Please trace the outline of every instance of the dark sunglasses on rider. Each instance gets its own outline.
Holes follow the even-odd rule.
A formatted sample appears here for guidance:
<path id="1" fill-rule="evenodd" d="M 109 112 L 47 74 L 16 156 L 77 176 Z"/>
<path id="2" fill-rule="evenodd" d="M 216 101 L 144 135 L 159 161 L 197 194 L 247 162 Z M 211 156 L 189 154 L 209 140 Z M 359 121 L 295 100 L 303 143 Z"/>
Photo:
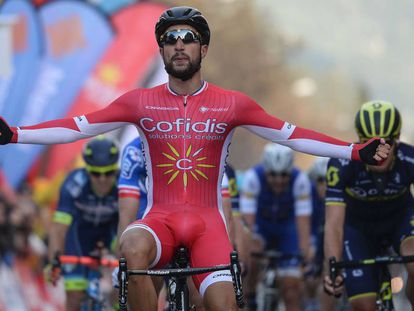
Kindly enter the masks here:
<path id="1" fill-rule="evenodd" d="M 268 174 L 268 175 L 272 177 L 278 177 L 278 176 L 282 177 L 286 177 L 290 176 L 290 173 L 285 171 L 280 172 L 270 171 L 266 173 Z"/>
<path id="2" fill-rule="evenodd" d="M 89 174 L 93 176 L 94 177 L 98 178 L 102 175 L 106 177 L 110 177 L 114 176 L 117 172 L 117 170 L 110 170 L 112 171 L 103 172 L 93 171 L 89 171 Z"/>
<path id="3" fill-rule="evenodd" d="M 178 30 L 173 30 L 165 32 L 161 37 L 160 40 L 162 44 L 172 45 L 176 44 L 179 38 L 181 39 L 184 44 L 187 44 L 196 42 L 200 42 L 200 38 L 198 34 L 197 34 L 193 31 L 189 29 L 176 29 Z"/>

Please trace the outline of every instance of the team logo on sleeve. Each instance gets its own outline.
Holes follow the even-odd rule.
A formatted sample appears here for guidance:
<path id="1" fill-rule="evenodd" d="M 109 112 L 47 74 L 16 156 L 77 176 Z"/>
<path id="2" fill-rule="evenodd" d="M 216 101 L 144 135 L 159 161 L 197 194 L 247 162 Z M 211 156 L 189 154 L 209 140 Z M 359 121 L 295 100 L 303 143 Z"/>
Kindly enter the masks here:
<path id="1" fill-rule="evenodd" d="M 167 142 L 170 151 L 162 153 L 165 158 L 166 162 L 162 163 L 156 165 L 156 167 L 165 169 L 163 174 L 170 176 L 167 185 L 171 184 L 176 179 L 181 177 L 181 178 L 185 188 L 188 184 L 189 177 L 195 179 L 193 180 L 199 181 L 202 179 L 208 180 L 209 178 L 204 170 L 216 167 L 215 165 L 205 163 L 206 157 L 202 155 L 203 148 L 193 151 L 191 144 L 189 146 L 184 154 L 180 154 L 171 144 Z"/>
<path id="2" fill-rule="evenodd" d="M 123 157 L 122 162 L 121 176 L 126 179 L 128 179 L 132 178 L 132 175 L 134 171 L 137 167 L 144 167 L 144 162 L 139 149 L 133 146 L 128 146 Z"/>
<path id="3" fill-rule="evenodd" d="M 335 186 L 338 184 L 339 180 L 339 173 L 338 175 L 339 169 L 333 166 L 330 166 L 327 171 L 327 182 L 328 186 Z"/>

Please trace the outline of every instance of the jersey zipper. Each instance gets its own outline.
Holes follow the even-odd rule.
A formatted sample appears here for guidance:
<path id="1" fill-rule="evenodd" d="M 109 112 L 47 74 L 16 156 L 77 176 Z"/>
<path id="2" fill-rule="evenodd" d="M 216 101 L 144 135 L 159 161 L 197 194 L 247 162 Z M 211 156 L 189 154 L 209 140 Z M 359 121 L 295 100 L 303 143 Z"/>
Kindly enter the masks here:
<path id="1" fill-rule="evenodd" d="M 187 185 L 189 177 L 186 169 L 184 170 L 183 171 L 183 180 L 184 188 L 185 200 L 187 203 Z M 183 128 L 183 130 L 184 140 L 182 154 L 183 157 L 187 158 L 187 144 L 185 126 Z M 184 114 L 184 124 L 187 120 L 187 109 L 188 99 L 189 95 L 185 95 L 184 97 L 183 95 Z M 187 166 L 187 162 L 185 162 L 186 164 Z"/>

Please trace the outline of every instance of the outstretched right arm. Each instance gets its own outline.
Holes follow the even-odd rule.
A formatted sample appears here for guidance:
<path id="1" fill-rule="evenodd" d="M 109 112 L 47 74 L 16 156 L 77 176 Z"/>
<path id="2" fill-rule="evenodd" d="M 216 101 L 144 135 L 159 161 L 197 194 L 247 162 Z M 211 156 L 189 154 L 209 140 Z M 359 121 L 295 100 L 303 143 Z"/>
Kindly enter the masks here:
<path id="1" fill-rule="evenodd" d="M 134 123 L 134 108 L 138 103 L 134 104 L 132 92 L 129 92 L 119 98 L 104 109 L 81 116 L 71 118 L 54 120 L 31 126 L 14 127 L 10 127 L 4 119 L 0 117 L 0 144 L 16 143 L 39 144 L 56 144 L 73 142 L 77 140 L 94 136 L 113 130 L 130 123 Z"/>

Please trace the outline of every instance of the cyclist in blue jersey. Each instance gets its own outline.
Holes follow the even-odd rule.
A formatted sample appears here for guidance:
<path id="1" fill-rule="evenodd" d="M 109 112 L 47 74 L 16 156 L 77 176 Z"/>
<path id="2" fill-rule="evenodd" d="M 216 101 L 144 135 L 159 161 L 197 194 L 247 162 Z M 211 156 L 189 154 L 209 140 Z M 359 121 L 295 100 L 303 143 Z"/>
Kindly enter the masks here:
<path id="1" fill-rule="evenodd" d="M 105 248 L 109 249 L 116 235 L 118 220 L 118 194 L 116 184 L 118 173 L 118 164 L 119 150 L 115 143 L 111 140 L 102 136 L 99 136 L 86 144 L 83 150 L 83 158 L 86 164 L 84 168 L 76 169 L 69 173 L 61 187 L 59 200 L 57 208 L 53 216 L 53 220 L 49 234 L 49 260 L 52 261 L 57 253 L 68 255 L 83 256 L 89 256 L 91 252 L 95 250 L 98 242 L 103 242 Z M 66 294 L 66 310 L 80 310 L 82 300 L 88 285 L 88 273 L 92 273 L 88 268 L 81 266 L 64 266 L 63 271 Z M 58 276 L 50 275 L 52 282 L 56 282 Z"/>
<path id="2" fill-rule="evenodd" d="M 305 260 L 311 260 L 310 237 L 310 217 L 312 209 L 311 194 L 311 186 L 308 176 L 293 165 L 294 158 L 293 151 L 289 148 L 273 143 L 265 145 L 262 163 L 245 172 L 240 205 L 241 210 L 250 227 L 256 231 L 264 241 L 265 249 L 273 249 L 288 255 L 303 255 Z M 301 263 L 298 256 L 278 262 L 279 278 L 282 298 L 288 311 L 293 310 L 301 310 L 301 297 L 302 278 Z"/>
<path id="3" fill-rule="evenodd" d="M 338 259 L 355 260 L 365 258 L 371 258 L 379 255 L 384 246 L 390 246 L 398 253 L 402 255 L 414 255 L 414 199 L 410 189 L 414 181 L 414 147 L 399 141 L 402 122 L 400 114 L 396 107 L 391 103 L 383 101 L 372 101 L 364 104 L 356 114 L 355 123 L 357 133 L 361 142 L 365 141 L 374 136 L 379 136 L 383 138 L 392 146 L 390 156 L 382 166 L 375 167 L 358 163 L 354 161 L 331 159 L 328 164 L 327 179 L 325 242 L 325 259 L 334 256 Z M 376 310 L 376 294 L 379 288 L 379 269 L 376 265 L 357 269 L 350 269 L 345 271 L 345 288 L 353 310 Z M 406 295 L 414 307 L 414 264 L 407 264 L 408 278 L 406 285 Z M 340 294 L 343 290 L 343 276 L 338 276 L 335 289 L 329 277 L 325 275 L 324 282 L 326 291 L 332 294 Z"/>
<path id="4" fill-rule="evenodd" d="M 128 143 L 123 150 L 122 155 L 120 173 L 118 183 L 119 209 L 119 214 L 118 237 L 125 230 L 128 225 L 137 219 L 141 219 L 143 217 L 147 203 L 147 191 L 145 185 L 145 181 L 147 176 L 144 156 L 142 150 L 141 138 L 139 136 Z"/>
<path id="5" fill-rule="evenodd" d="M 235 248 L 239 254 L 239 258 L 243 268 L 243 276 L 248 271 L 250 263 L 250 245 L 252 241 L 252 235 L 250 230 L 243 218 L 240 211 L 240 197 L 239 188 L 237 184 L 237 180 L 236 173 L 233 167 L 227 163 L 225 169 L 222 182 L 222 192 L 224 212 L 231 215 L 227 216 L 229 224 L 229 232 L 230 238 Z"/>
<path id="6" fill-rule="evenodd" d="M 312 244 L 315 253 L 314 260 L 317 275 L 320 275 L 323 262 L 323 236 L 325 212 L 326 179 L 326 175 L 328 160 L 329 158 L 317 157 L 308 171 L 308 175 L 312 186 L 312 209 L 311 226 Z"/>

